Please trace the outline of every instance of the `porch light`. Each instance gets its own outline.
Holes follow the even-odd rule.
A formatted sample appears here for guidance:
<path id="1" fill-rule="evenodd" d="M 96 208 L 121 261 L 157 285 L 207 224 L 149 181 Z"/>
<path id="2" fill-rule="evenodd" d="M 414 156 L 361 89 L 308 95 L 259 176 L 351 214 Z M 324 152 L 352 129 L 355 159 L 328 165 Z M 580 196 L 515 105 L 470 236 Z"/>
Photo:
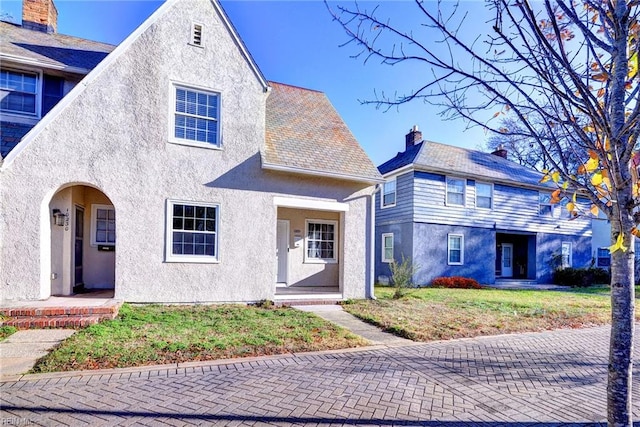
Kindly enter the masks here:
<path id="1" fill-rule="evenodd" d="M 53 209 L 52 213 L 54 219 L 55 225 L 60 226 L 64 226 L 66 217 L 67 215 L 63 213 L 58 209 Z"/>

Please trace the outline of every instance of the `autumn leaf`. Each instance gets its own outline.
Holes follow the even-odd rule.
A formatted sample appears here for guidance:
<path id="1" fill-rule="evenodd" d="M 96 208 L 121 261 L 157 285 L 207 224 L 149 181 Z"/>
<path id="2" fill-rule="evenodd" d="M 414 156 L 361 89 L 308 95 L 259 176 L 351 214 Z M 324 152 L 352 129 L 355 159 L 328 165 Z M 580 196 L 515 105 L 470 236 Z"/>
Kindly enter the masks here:
<path id="1" fill-rule="evenodd" d="M 616 242 L 611 246 L 609 248 L 610 253 L 614 253 L 618 250 L 622 250 L 620 251 L 625 252 L 627 251 L 627 247 L 623 245 L 623 233 L 619 233 Z"/>
<path id="2" fill-rule="evenodd" d="M 543 176 L 539 182 L 541 183 L 545 183 L 549 181 L 550 180 L 550 176 L 547 174 Z"/>
<path id="3" fill-rule="evenodd" d="M 592 174 L 591 181 L 592 185 L 597 186 L 601 185 L 603 181 L 603 178 L 601 173 L 599 172 Z"/>
<path id="4" fill-rule="evenodd" d="M 554 183 L 558 183 L 560 179 L 560 173 L 558 171 L 554 171 L 551 175 L 551 179 L 552 179 Z"/>
<path id="5" fill-rule="evenodd" d="M 594 216 L 598 216 L 599 212 L 599 208 L 594 204 L 592 204 L 590 208 L 590 213 Z"/>
<path id="6" fill-rule="evenodd" d="M 570 213 L 574 211 L 575 209 L 575 204 L 573 202 L 569 202 L 568 204 L 567 202 L 566 208 Z"/>
<path id="7" fill-rule="evenodd" d="M 598 73 L 591 76 L 593 80 L 595 80 L 601 82 L 606 82 L 609 78 L 609 74 L 605 72 L 600 72 L 602 73 Z"/>

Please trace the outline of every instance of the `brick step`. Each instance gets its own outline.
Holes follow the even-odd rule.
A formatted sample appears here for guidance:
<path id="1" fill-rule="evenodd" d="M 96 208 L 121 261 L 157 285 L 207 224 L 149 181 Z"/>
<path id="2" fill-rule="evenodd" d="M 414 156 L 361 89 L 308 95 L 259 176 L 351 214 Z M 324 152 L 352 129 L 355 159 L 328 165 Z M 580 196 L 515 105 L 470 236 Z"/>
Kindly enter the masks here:
<path id="1" fill-rule="evenodd" d="M 0 315 L 8 317 L 27 317 L 50 316 L 81 316 L 104 315 L 115 315 L 118 313 L 119 305 L 113 303 L 113 305 L 94 307 L 38 307 L 40 308 L 26 307 L 0 308 Z"/>
<path id="2" fill-rule="evenodd" d="M 13 326 L 19 329 L 33 329 L 56 328 L 81 328 L 96 324 L 104 320 L 114 319 L 115 315 L 84 315 L 80 316 L 65 315 L 61 316 L 43 316 L 21 317 L 16 317 L 0 322 L 0 325 L 7 326 Z"/>

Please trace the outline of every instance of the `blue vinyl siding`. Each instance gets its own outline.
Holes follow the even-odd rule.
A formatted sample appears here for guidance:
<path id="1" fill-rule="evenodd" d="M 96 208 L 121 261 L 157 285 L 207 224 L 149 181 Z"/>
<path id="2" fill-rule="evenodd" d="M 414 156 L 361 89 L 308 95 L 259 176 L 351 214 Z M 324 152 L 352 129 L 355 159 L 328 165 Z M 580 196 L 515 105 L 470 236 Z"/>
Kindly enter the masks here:
<path id="1" fill-rule="evenodd" d="M 413 178 L 412 172 L 396 177 L 396 205 L 391 207 L 381 208 L 381 190 L 376 193 L 376 224 L 384 224 L 411 221 L 413 216 L 414 193 Z"/>

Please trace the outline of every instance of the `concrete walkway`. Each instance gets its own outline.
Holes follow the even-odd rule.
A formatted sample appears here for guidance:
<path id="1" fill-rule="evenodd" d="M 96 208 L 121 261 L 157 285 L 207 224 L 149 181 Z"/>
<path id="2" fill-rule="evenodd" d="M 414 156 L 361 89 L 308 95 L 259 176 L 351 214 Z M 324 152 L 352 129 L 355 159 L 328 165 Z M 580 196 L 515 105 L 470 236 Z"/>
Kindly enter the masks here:
<path id="1" fill-rule="evenodd" d="M 377 327 L 369 324 L 344 311 L 340 305 L 312 305 L 306 306 L 292 306 L 298 310 L 311 312 L 324 319 L 340 326 L 366 339 L 375 345 L 396 346 L 412 345 L 416 342 L 399 337 L 389 333 L 383 332 Z"/>
<path id="2" fill-rule="evenodd" d="M 67 329 L 35 329 L 18 331 L 6 339 L 0 342 L 0 379 L 28 372 L 35 364 L 38 359 L 46 355 L 55 346 L 75 333 L 75 330 Z"/>

